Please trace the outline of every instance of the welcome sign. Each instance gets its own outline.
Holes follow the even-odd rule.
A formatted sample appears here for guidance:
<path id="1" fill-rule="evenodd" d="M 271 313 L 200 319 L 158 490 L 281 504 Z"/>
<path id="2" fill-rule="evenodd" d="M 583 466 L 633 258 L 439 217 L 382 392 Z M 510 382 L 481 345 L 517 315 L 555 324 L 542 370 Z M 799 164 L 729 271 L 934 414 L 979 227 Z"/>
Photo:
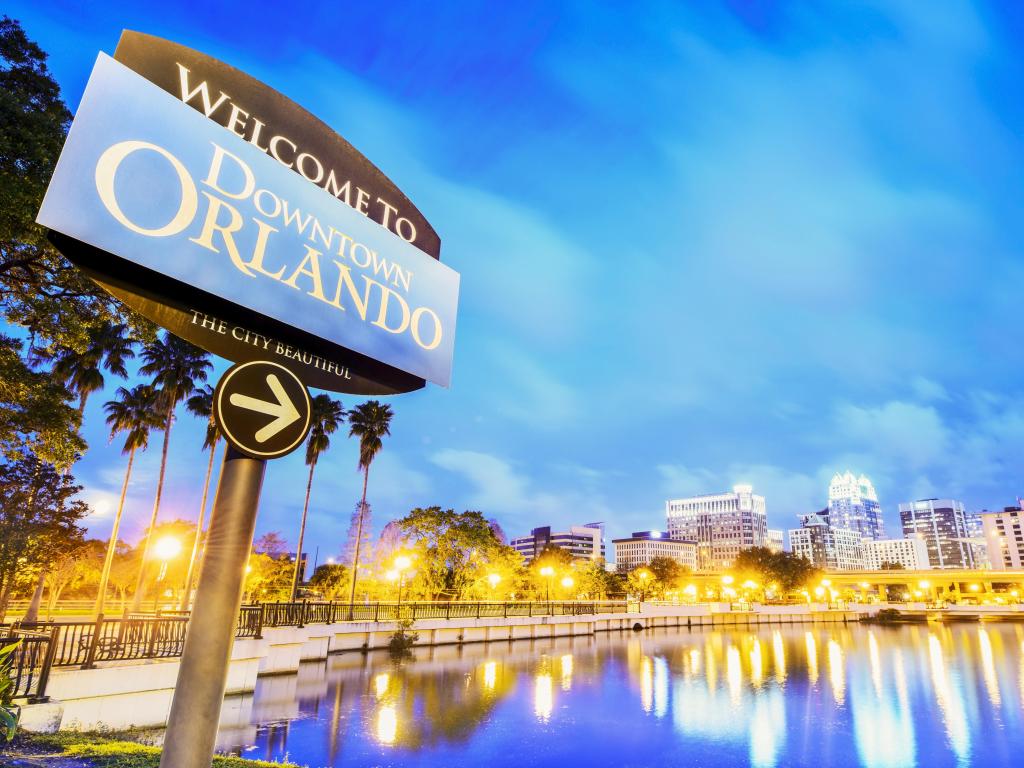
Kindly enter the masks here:
<path id="1" fill-rule="evenodd" d="M 446 387 L 450 383 L 459 281 L 458 274 L 410 243 L 409 239 L 378 224 L 351 205 L 268 154 L 265 147 L 232 133 L 108 56 L 100 54 L 38 216 L 38 223 L 103 253 L 88 264 L 117 282 L 116 270 L 102 259 L 117 257 L 152 281 L 164 280 L 187 296 L 178 303 L 192 306 L 190 324 L 252 348 L 255 354 L 295 357 L 321 380 L 354 375 L 331 356 L 351 350 L 357 363 L 374 361 Z M 369 384 L 327 387 L 343 391 L 402 391 L 416 387 L 388 381 L 375 390 Z M 292 332 L 318 345 L 316 352 L 274 337 Z M 258 319 L 258 330 L 237 324 L 248 312 Z M 154 286 L 153 295 L 168 294 Z"/>
<path id="2" fill-rule="evenodd" d="M 223 62 L 172 41 L 126 29 L 122 34 L 114 54 L 115 59 L 229 131 L 239 136 L 309 181 L 435 258 L 440 255 L 440 239 L 430 224 L 398 187 L 347 141 L 311 113 L 260 81 Z"/>

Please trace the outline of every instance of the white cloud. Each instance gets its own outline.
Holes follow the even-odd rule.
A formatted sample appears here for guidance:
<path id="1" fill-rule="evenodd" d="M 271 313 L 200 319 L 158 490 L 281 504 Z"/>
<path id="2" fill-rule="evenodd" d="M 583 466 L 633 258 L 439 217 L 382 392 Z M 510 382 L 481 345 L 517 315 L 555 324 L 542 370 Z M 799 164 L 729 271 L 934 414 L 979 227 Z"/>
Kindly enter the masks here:
<path id="1" fill-rule="evenodd" d="M 468 480 L 471 487 L 466 497 L 467 505 L 489 516 L 497 516 L 507 523 L 509 529 L 530 528 L 541 524 L 566 525 L 615 519 L 617 523 L 622 523 L 622 515 L 614 512 L 607 503 L 602 493 L 581 483 L 567 488 L 538 488 L 538 483 L 503 459 L 488 453 L 466 450 L 446 449 L 435 454 L 429 459 L 439 467 L 460 474 Z"/>
<path id="2" fill-rule="evenodd" d="M 948 392 L 942 384 L 932 380 L 923 376 L 916 376 L 911 382 L 911 388 L 916 398 L 922 401 L 929 402 L 935 401 L 940 402 L 948 402 L 950 399 Z"/>
<path id="3" fill-rule="evenodd" d="M 835 425 L 838 438 L 848 441 L 852 446 L 871 450 L 875 455 L 900 464 L 911 470 L 918 470 L 946 456 L 951 447 L 951 435 L 935 407 L 899 401 L 889 401 L 880 406 L 859 406 L 847 403 L 839 405 L 835 413 Z"/>

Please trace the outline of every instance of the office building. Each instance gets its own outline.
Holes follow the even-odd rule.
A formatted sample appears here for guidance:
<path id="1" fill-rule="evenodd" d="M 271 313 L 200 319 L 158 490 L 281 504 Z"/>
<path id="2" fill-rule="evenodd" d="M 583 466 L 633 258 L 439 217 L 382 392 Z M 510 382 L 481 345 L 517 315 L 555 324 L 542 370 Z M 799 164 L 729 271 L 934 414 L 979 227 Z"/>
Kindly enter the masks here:
<path id="1" fill-rule="evenodd" d="M 619 572 L 628 572 L 638 567 L 648 565 L 656 557 L 669 558 L 694 572 L 697 568 L 697 542 L 677 541 L 658 531 L 633 532 L 630 538 L 613 540 L 616 568 Z"/>
<path id="2" fill-rule="evenodd" d="M 988 513 L 988 510 L 976 511 L 967 510 L 965 514 L 965 521 L 969 545 L 971 549 L 975 568 L 981 570 L 993 569 L 993 565 L 990 559 L 984 531 L 982 515 Z"/>
<path id="3" fill-rule="evenodd" d="M 847 471 L 842 474 L 836 473 L 830 482 L 828 509 L 830 521 L 833 528 L 844 528 L 856 531 L 862 539 L 871 539 L 876 540 L 884 538 L 884 532 L 881 509 L 875 490 L 870 480 L 863 474 L 858 477 Z"/>
<path id="4" fill-rule="evenodd" d="M 1024 514 L 1020 500 L 1017 507 L 1005 507 L 1002 512 L 985 512 L 980 515 L 983 527 L 983 532 L 987 547 L 988 558 L 994 570 L 1024 569 Z"/>
<path id="5" fill-rule="evenodd" d="M 915 537 L 901 539 L 863 540 L 862 545 L 865 570 L 888 570 L 894 565 L 904 570 L 925 570 L 930 568 L 927 547 L 923 538 Z"/>
<path id="6" fill-rule="evenodd" d="M 513 539 L 509 545 L 521 554 L 528 564 L 548 546 L 558 547 L 570 553 L 574 559 L 584 560 L 605 559 L 604 523 L 590 523 L 582 526 L 572 526 L 567 532 L 553 532 L 550 526 L 536 528 L 531 531 L 530 535 Z"/>
<path id="7" fill-rule="evenodd" d="M 764 497 L 754 494 L 750 485 L 736 485 L 732 492 L 667 500 L 666 505 L 668 534 L 671 539 L 697 542 L 698 570 L 719 570 L 729 568 L 742 549 L 766 546 L 767 532 L 766 505 Z"/>
<path id="8" fill-rule="evenodd" d="M 858 570 L 864 567 L 861 536 L 856 532 L 845 528 L 836 528 L 831 525 L 828 509 L 819 512 L 800 516 L 802 527 L 789 530 L 790 549 L 793 554 L 805 558 L 816 567 L 829 571 Z"/>
<path id="9" fill-rule="evenodd" d="M 962 502 L 950 499 L 925 499 L 898 505 L 904 538 L 920 537 L 927 546 L 929 562 L 932 568 L 960 568 L 969 569 L 974 567 L 973 553 L 968 533 L 964 506 Z"/>
<path id="10" fill-rule="evenodd" d="M 781 529 L 767 529 L 766 534 L 766 541 L 765 546 L 774 552 L 779 552 L 784 551 L 784 531 Z"/>

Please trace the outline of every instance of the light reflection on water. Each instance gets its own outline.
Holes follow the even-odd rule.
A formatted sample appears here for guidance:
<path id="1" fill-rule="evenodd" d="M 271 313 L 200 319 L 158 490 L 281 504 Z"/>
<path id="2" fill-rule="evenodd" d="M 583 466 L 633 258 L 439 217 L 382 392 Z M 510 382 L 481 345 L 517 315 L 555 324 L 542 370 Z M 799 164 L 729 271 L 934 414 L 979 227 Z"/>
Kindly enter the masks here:
<path id="1" fill-rule="evenodd" d="M 757 630 L 667 630 L 417 650 L 415 658 L 395 664 L 384 654 L 345 654 L 304 666 L 296 678 L 261 678 L 252 707 L 254 728 L 221 735 L 222 744 L 249 757 L 288 759 L 311 766 L 536 766 L 748 765 L 763 768 L 800 765 L 881 768 L 984 765 L 989 768 L 1019 764 L 1024 730 L 1024 624 L 959 624 L 950 626 L 779 625 Z"/>

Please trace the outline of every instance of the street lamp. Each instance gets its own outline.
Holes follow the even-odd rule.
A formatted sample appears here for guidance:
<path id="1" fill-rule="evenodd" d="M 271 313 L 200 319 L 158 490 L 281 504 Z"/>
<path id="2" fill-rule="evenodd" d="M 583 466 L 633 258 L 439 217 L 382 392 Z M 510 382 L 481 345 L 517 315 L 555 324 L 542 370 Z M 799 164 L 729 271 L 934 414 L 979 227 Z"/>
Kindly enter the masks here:
<path id="1" fill-rule="evenodd" d="M 496 588 L 498 584 L 501 580 L 501 576 L 496 573 L 492 573 L 487 576 L 487 580 L 490 586 L 492 594 L 492 600 L 494 597 L 494 593 Z"/>
<path id="2" fill-rule="evenodd" d="M 550 604 L 551 581 L 554 575 L 554 569 L 548 565 L 540 569 L 540 575 L 546 578 L 547 592 L 547 600 Z"/>
<path id="3" fill-rule="evenodd" d="M 405 572 L 411 567 L 411 560 L 408 556 L 400 555 L 395 558 L 394 565 L 394 571 L 389 571 L 388 574 L 395 573 L 399 583 L 397 606 L 397 611 L 400 618 L 400 611 Z M 388 578 L 394 581 L 389 574 Z"/>
<path id="4" fill-rule="evenodd" d="M 164 536 L 155 543 L 154 550 L 155 555 L 161 562 L 161 567 L 156 580 L 156 594 L 154 600 L 154 611 L 158 610 L 160 591 L 160 585 L 166 576 L 168 565 L 168 561 L 174 558 L 180 553 L 182 546 L 180 541 L 176 538 L 172 536 Z"/>
<path id="5" fill-rule="evenodd" d="M 651 576 L 650 572 L 646 570 L 641 570 L 638 576 L 641 582 L 642 587 L 641 590 L 641 603 L 646 599 L 647 586 L 647 582 Z"/>
<path id="6" fill-rule="evenodd" d="M 564 589 L 569 590 L 574 585 L 574 581 L 570 576 L 565 576 L 561 581 L 561 585 Z"/>

